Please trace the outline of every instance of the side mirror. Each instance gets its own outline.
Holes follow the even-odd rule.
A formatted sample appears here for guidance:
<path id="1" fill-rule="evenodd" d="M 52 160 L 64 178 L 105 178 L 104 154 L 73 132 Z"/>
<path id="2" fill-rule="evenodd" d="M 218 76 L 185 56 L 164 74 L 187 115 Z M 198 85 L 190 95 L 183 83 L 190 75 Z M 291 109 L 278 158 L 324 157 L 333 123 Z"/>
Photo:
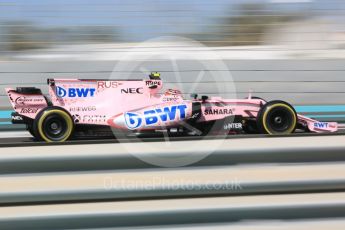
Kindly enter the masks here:
<path id="1" fill-rule="evenodd" d="M 47 80 L 47 84 L 50 86 L 55 86 L 55 80 L 50 78 L 48 79 Z"/>

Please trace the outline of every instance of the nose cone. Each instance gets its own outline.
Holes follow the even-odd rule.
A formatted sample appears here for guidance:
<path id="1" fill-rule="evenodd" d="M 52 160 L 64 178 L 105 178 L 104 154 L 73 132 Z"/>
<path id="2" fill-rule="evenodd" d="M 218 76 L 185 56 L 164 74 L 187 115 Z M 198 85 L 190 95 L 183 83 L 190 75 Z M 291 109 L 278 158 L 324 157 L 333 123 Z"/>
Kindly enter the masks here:
<path id="1" fill-rule="evenodd" d="M 107 121 L 110 126 L 116 128 L 123 129 L 127 129 L 125 120 L 124 115 L 123 113 L 120 114 L 115 116 L 111 118 Z"/>

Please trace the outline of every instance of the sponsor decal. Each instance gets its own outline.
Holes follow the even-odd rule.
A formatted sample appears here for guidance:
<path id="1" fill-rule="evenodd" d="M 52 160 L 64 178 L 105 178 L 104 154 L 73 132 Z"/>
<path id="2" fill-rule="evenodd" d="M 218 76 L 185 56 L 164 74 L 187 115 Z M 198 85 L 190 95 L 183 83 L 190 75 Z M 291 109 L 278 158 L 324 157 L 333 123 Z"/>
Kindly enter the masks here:
<path id="1" fill-rule="evenodd" d="M 332 128 L 337 128 L 337 126 L 333 124 L 329 124 L 329 126 L 327 127 Z"/>
<path id="2" fill-rule="evenodd" d="M 322 128 L 320 129 L 324 128 L 328 128 L 328 122 L 314 122 L 314 128 Z"/>
<path id="3" fill-rule="evenodd" d="M 167 89 L 165 93 L 165 95 L 177 95 L 181 94 L 181 91 L 174 89 Z"/>
<path id="4" fill-rule="evenodd" d="M 58 86 L 56 88 L 56 95 L 61 98 L 65 97 L 74 98 L 78 97 L 79 98 L 93 97 L 95 94 L 96 89 L 94 88 L 82 88 L 84 87 L 78 88 L 68 88 L 68 89 Z"/>
<path id="5" fill-rule="evenodd" d="M 74 115 L 72 115 L 72 117 L 75 123 L 79 123 L 81 119 L 80 115 L 76 114 Z"/>
<path id="6" fill-rule="evenodd" d="M 69 110 L 71 112 L 85 112 L 96 111 L 96 106 L 85 106 L 83 107 L 70 107 Z"/>
<path id="7" fill-rule="evenodd" d="M 199 113 L 196 113 L 192 115 L 191 118 L 192 119 L 194 119 L 198 117 L 199 115 Z"/>
<path id="8" fill-rule="evenodd" d="M 21 113 L 25 114 L 32 113 L 37 113 L 38 109 L 39 108 L 22 108 L 20 112 Z"/>
<path id="9" fill-rule="evenodd" d="M 176 97 L 170 98 L 171 97 L 167 98 L 163 98 L 162 101 L 165 102 L 175 102 L 180 98 Z"/>
<path id="10" fill-rule="evenodd" d="M 127 128 L 132 130 L 141 127 L 142 123 L 142 119 L 143 120 L 140 114 L 137 113 L 127 112 L 124 115 L 125 121 L 125 125 L 126 123 Z"/>
<path id="11" fill-rule="evenodd" d="M 227 123 L 229 124 L 225 124 L 224 127 L 225 130 L 240 129 L 242 129 L 242 123 Z"/>
<path id="12" fill-rule="evenodd" d="M 114 81 L 97 81 L 97 88 L 100 89 L 113 88 L 117 88 L 121 83 Z"/>
<path id="13" fill-rule="evenodd" d="M 43 98 L 35 98 L 29 97 L 21 96 L 15 99 L 15 103 L 21 105 L 25 105 L 29 103 L 29 104 L 34 103 L 40 103 L 44 102 L 45 99 Z"/>
<path id="14" fill-rule="evenodd" d="M 143 88 L 141 87 L 139 88 L 129 88 L 121 89 L 121 93 L 130 94 L 143 94 Z"/>
<path id="15" fill-rule="evenodd" d="M 128 129 L 132 129 L 131 130 L 140 128 L 142 126 L 148 126 L 157 124 L 160 121 L 164 123 L 167 122 L 176 120 L 180 120 L 186 118 L 186 112 L 187 106 L 183 104 L 182 105 L 178 105 L 168 106 L 161 108 L 154 109 L 148 110 L 143 111 L 143 114 L 141 114 L 133 112 L 126 112 L 124 115 L 125 123 Z"/>
<path id="16" fill-rule="evenodd" d="M 84 115 L 83 118 L 83 122 L 105 122 L 106 120 L 106 115 Z"/>
<path id="17" fill-rule="evenodd" d="M 23 121 L 23 117 L 19 115 L 15 115 L 14 117 L 12 114 L 11 118 L 12 120 L 17 121 Z"/>
<path id="18" fill-rule="evenodd" d="M 220 109 L 205 109 L 204 111 L 204 115 L 229 115 L 233 114 L 233 110 L 228 108 L 224 108 Z"/>
<path id="19" fill-rule="evenodd" d="M 151 87 L 156 85 L 159 86 L 161 85 L 161 81 L 149 80 L 146 81 L 146 86 Z"/>

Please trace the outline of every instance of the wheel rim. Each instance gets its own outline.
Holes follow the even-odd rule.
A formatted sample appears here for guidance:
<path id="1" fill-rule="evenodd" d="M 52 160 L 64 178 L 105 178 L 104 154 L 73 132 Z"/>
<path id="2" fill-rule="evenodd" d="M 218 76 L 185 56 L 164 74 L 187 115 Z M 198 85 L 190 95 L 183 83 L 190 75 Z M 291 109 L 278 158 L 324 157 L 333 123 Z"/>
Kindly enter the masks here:
<path id="1" fill-rule="evenodd" d="M 278 106 L 271 109 L 267 112 L 266 120 L 265 122 L 267 126 L 269 134 L 270 133 L 289 133 L 293 131 L 294 129 L 296 118 L 294 113 L 288 108 Z"/>
<path id="2" fill-rule="evenodd" d="M 66 120 L 57 115 L 50 115 L 43 121 L 44 132 L 47 137 L 52 140 L 59 140 L 65 136 L 68 130 L 68 126 Z"/>
<path id="3" fill-rule="evenodd" d="M 55 141 L 59 142 L 67 140 L 69 138 L 73 131 L 73 121 L 71 117 L 65 112 L 61 110 L 55 109 L 57 110 L 53 110 L 45 111 L 40 118 L 38 122 L 38 131 L 40 135 L 45 141 L 50 142 Z"/>

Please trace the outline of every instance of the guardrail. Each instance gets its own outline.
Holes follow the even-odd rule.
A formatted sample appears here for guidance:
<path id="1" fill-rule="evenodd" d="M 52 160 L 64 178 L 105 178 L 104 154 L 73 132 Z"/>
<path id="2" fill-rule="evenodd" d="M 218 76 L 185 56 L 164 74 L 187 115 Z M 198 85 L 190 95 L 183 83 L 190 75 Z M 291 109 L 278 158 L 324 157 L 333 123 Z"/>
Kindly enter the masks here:
<path id="1" fill-rule="evenodd" d="M 217 140 L 181 141 L 171 142 L 169 149 L 162 142 L 140 143 L 122 143 L 85 145 L 55 145 L 24 147 L 2 147 L 0 157 L 0 225 L 2 229 L 75 229 L 119 227 L 126 229 L 137 226 L 141 226 L 147 229 L 226 229 L 231 225 L 236 229 L 242 229 L 248 226 L 250 230 L 278 226 L 273 229 L 306 229 L 328 224 L 336 229 L 344 229 L 345 223 L 344 219 L 333 219 L 345 217 L 345 149 L 344 136 L 315 136 L 313 137 L 284 137 Z M 145 163 L 134 156 L 145 157 L 145 154 L 152 154 L 157 157 L 178 158 L 185 154 L 211 150 L 214 145 L 219 146 L 211 155 L 192 165 L 178 168 L 163 168 Z M 126 152 L 129 144 L 132 153 Z M 277 225 L 277 221 L 289 220 Z M 255 224 L 246 222 L 255 219 Z"/>

